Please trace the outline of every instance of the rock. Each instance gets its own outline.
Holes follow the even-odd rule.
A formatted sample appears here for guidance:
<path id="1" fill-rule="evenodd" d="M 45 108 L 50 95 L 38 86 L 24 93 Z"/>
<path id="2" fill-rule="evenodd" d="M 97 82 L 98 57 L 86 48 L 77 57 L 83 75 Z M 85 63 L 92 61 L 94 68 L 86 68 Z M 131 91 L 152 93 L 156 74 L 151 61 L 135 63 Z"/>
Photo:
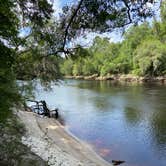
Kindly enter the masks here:
<path id="1" fill-rule="evenodd" d="M 152 77 L 148 76 L 140 77 L 142 76 L 137 76 L 130 74 L 109 74 L 105 76 L 98 76 L 98 74 L 92 74 L 94 75 L 86 76 L 65 76 L 65 78 L 76 79 L 93 80 L 103 81 L 106 80 L 117 81 L 122 82 L 120 81 L 125 82 L 143 83 L 146 82 L 155 82 L 164 83 L 165 85 L 166 81 L 166 76 Z"/>
<path id="2" fill-rule="evenodd" d="M 112 160 L 112 162 L 114 166 L 119 165 L 123 163 L 125 163 L 125 161 L 117 160 Z"/>
<path id="3" fill-rule="evenodd" d="M 75 79 L 84 79 L 84 76 L 74 76 Z"/>

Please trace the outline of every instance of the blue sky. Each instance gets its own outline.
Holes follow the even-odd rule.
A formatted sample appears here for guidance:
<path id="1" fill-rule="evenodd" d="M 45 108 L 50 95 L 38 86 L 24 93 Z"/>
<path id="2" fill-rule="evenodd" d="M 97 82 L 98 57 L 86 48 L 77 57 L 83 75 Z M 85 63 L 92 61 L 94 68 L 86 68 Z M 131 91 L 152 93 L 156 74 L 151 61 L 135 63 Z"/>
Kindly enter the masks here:
<path id="1" fill-rule="evenodd" d="M 68 5 L 72 3 L 77 2 L 77 0 L 59 0 L 61 5 L 62 6 L 66 5 L 67 3 Z"/>
<path id="2" fill-rule="evenodd" d="M 73 3 L 77 2 L 77 0 L 49 0 L 52 4 L 53 2 L 53 7 L 55 11 L 56 12 L 60 12 L 63 6 L 72 4 Z"/>

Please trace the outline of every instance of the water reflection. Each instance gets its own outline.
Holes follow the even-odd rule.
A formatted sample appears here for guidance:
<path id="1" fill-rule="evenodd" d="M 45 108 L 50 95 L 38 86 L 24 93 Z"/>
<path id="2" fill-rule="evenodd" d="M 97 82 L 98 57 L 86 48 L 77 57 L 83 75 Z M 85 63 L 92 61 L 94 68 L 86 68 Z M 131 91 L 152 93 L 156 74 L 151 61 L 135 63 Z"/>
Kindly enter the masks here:
<path id="1" fill-rule="evenodd" d="M 162 153 L 166 152 L 166 127 L 165 122 L 166 124 L 165 120 L 166 122 L 166 110 L 158 110 L 158 112 L 152 117 L 151 121 L 152 131 L 151 131 L 153 135 L 155 143 L 158 146 L 156 146 L 160 152 L 161 153 Z M 165 149 L 163 148 L 164 146 L 165 148 Z"/>
<path id="2" fill-rule="evenodd" d="M 116 82 L 104 81 L 79 81 L 71 80 L 63 85 L 53 87 L 53 91 L 48 93 L 40 90 L 36 97 L 44 99 L 52 106 L 58 103 L 56 106 L 60 108 L 65 120 L 65 122 L 71 132 L 78 137 L 92 144 L 97 152 L 105 159 L 110 162 L 113 159 L 125 160 L 124 166 L 165 166 L 166 155 L 166 105 L 165 101 L 166 97 L 166 86 L 154 85 L 147 85 L 149 84 L 142 85 L 120 84 Z"/>
<path id="3" fill-rule="evenodd" d="M 131 125 L 135 125 L 141 120 L 141 116 L 140 111 L 135 108 L 131 107 L 126 107 L 124 111 L 125 119 L 126 117 L 127 122 L 131 123 Z"/>

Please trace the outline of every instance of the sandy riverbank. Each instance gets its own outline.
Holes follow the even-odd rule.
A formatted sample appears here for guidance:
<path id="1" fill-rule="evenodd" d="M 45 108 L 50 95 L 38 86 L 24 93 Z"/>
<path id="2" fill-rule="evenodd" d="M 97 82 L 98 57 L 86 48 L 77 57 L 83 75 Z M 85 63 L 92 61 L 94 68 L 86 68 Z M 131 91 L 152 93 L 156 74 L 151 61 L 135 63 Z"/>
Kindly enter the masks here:
<path id="1" fill-rule="evenodd" d="M 90 146 L 84 142 L 81 141 L 68 134 L 65 129 L 59 122 L 54 119 L 48 118 L 43 118 L 31 112 L 19 111 L 17 114 L 25 126 L 27 131 L 25 136 L 22 137 L 22 142 L 26 145 L 30 147 L 32 151 L 38 155 L 43 159 L 48 162 L 48 165 L 57 166 L 110 166 L 112 165 L 108 163 L 101 158 L 94 152 Z"/>

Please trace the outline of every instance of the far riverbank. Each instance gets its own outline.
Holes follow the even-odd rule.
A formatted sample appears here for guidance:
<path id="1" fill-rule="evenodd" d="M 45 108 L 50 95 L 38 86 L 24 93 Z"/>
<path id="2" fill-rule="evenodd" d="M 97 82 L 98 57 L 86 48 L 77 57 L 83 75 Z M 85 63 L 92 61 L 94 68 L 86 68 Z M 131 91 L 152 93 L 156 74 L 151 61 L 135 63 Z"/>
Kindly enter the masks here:
<path id="1" fill-rule="evenodd" d="M 88 76 L 79 75 L 81 76 L 64 76 L 64 78 L 71 79 L 75 79 L 92 80 L 102 81 L 109 80 L 113 81 L 128 82 L 144 83 L 148 82 L 146 83 L 159 83 L 166 84 L 166 76 L 161 76 L 155 77 L 145 76 L 139 77 L 141 76 L 135 76 L 130 74 L 124 75 L 117 74 L 117 75 L 100 76 L 99 76 L 96 74 Z"/>

